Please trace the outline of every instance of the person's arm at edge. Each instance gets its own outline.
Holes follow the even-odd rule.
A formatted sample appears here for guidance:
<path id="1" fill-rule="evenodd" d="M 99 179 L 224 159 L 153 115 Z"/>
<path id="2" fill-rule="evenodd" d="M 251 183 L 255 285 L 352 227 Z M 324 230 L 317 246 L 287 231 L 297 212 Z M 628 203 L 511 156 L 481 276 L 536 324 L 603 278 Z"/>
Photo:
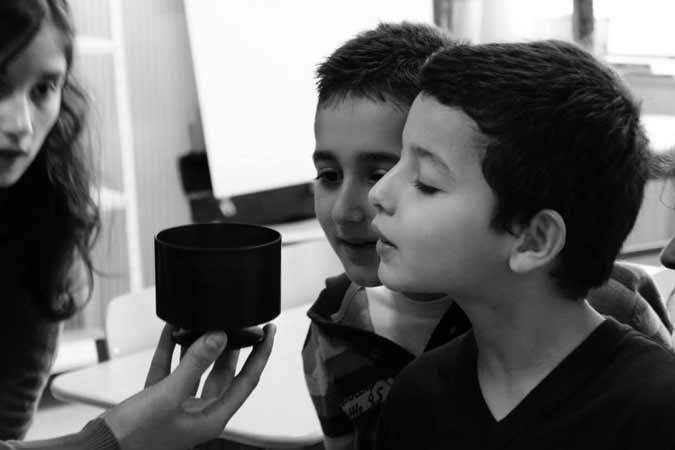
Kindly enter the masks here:
<path id="1" fill-rule="evenodd" d="M 80 432 L 72 434 L 49 439 L 30 441 L 0 441 L 0 449 L 5 450 L 74 450 L 78 449 L 85 450 L 119 450 L 120 446 L 113 433 L 103 419 L 100 417 L 89 422 Z"/>
<path id="2" fill-rule="evenodd" d="M 0 450 L 122 450 L 162 448 L 169 449 L 182 449 L 217 437 L 233 414 L 237 411 L 257 384 L 272 349 L 275 326 L 266 326 L 264 341 L 255 347 L 239 374 L 234 375 L 238 352 L 223 351 L 227 341 L 224 333 L 210 333 L 202 337 L 192 345 L 175 371 L 170 374 L 171 358 L 174 345 L 170 337 L 171 327 L 165 326 L 149 370 L 145 389 L 90 422 L 78 433 L 45 440 L 29 441 L 0 441 Z M 196 386 L 201 375 L 213 362 L 214 367 L 205 383 L 201 398 L 195 398 L 190 391 Z"/>
<path id="3" fill-rule="evenodd" d="M 673 333 L 673 326 L 665 306 L 667 299 L 661 296 L 653 278 L 643 269 L 638 265 L 627 263 L 623 261 L 617 261 L 613 267 L 612 276 L 616 280 L 642 297 L 652 308 L 668 331 L 669 333 Z"/>

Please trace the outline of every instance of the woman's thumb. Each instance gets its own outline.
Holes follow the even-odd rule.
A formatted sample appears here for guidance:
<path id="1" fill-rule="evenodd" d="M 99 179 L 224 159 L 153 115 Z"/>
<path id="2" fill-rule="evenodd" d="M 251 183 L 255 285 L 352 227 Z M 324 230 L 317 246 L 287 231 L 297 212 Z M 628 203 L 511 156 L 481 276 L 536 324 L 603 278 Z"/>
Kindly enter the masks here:
<path id="1" fill-rule="evenodd" d="M 179 366 L 174 373 L 182 387 L 188 389 L 192 389 L 194 385 L 208 368 L 220 355 L 224 349 L 227 343 L 227 337 L 224 331 L 213 331 L 205 334 L 195 341 L 181 359 Z"/>

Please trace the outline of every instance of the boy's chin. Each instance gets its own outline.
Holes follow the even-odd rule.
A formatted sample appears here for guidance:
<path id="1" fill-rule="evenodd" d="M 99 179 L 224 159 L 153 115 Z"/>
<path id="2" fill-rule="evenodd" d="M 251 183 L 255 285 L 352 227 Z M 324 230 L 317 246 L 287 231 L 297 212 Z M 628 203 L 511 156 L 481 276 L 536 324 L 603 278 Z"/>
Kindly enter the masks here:
<path id="1" fill-rule="evenodd" d="M 378 269 L 378 278 L 381 284 L 387 287 L 388 289 L 399 292 L 422 292 L 424 289 L 420 289 L 416 286 L 412 286 L 408 283 L 403 282 L 396 274 L 386 270 L 386 268 L 383 268 L 383 264 L 381 264 Z"/>

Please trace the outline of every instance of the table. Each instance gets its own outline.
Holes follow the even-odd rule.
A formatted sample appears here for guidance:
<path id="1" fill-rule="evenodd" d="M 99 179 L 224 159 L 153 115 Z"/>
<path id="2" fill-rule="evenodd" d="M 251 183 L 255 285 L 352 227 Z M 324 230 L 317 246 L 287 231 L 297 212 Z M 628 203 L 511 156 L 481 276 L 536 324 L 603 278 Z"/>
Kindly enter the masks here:
<path id="1" fill-rule="evenodd" d="M 323 437 L 320 425 L 306 387 L 302 367 L 301 350 L 309 324 L 306 314 L 309 305 L 305 304 L 284 311 L 273 321 L 278 325 L 273 351 L 257 387 L 239 411 L 232 417 L 221 436 L 232 441 L 266 448 L 288 448 L 314 445 L 321 441 Z M 51 391 L 56 398 L 106 408 L 114 406 L 142 389 L 154 350 L 150 349 L 114 359 L 89 367 L 57 376 L 52 382 Z M 249 353 L 250 349 L 242 349 L 239 360 L 239 368 Z"/>

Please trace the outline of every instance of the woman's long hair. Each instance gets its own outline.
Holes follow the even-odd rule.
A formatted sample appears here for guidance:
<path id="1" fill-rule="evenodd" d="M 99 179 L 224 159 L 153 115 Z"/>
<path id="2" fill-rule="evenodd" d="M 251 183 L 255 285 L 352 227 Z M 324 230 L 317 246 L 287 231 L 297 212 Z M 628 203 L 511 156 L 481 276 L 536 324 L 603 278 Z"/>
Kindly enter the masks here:
<path id="1" fill-rule="evenodd" d="M 73 292 L 82 286 L 72 286 L 72 271 L 81 260 L 86 272 L 87 301 L 91 293 L 93 282 L 92 248 L 100 228 L 100 214 L 91 194 L 92 178 L 91 163 L 85 151 L 82 138 L 87 108 L 86 97 L 72 77 L 73 48 L 75 36 L 70 11 L 65 0 L 3 0 L 0 10 L 0 66 L 7 64 L 28 45 L 46 21 L 53 23 L 62 33 L 65 45 L 64 50 L 68 68 L 62 94 L 62 102 L 58 118 L 33 162 L 17 183 L 7 189 L 2 207 L 2 214 L 10 224 L 14 251 L 1 257 L 12 258 L 21 280 L 22 287 L 28 290 L 45 316 L 54 320 L 61 320 L 72 316 L 81 305 Z"/>

